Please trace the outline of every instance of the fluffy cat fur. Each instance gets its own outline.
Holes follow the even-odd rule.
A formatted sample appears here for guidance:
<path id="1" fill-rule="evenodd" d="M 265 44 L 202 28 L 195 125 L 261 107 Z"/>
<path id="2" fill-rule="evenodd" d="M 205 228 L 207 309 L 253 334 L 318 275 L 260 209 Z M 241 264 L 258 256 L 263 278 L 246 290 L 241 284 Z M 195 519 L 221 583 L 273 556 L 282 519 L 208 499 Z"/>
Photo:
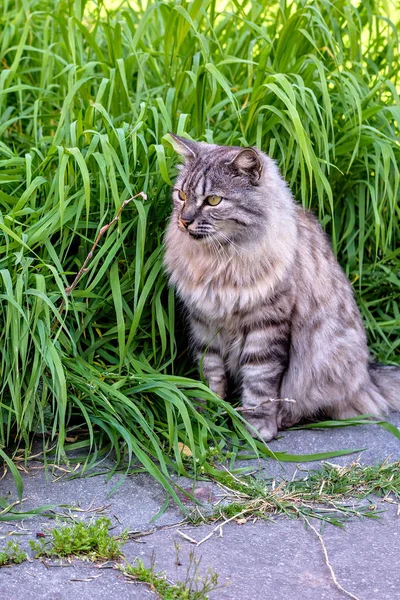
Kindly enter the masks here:
<path id="1" fill-rule="evenodd" d="M 228 377 L 240 385 L 244 414 L 249 423 L 265 441 L 272 439 L 279 429 L 291 426 L 303 418 L 322 416 L 338 419 L 365 413 L 384 415 L 391 407 L 400 409 L 400 368 L 380 366 L 371 362 L 362 321 L 349 282 L 335 258 L 328 240 L 316 218 L 296 204 L 274 161 L 257 149 L 219 146 L 194 142 L 173 135 L 175 149 L 186 159 L 173 188 L 173 212 L 167 229 L 165 263 L 171 282 L 188 311 L 192 348 L 198 360 L 203 356 L 203 371 L 211 389 L 222 398 L 226 397 Z M 215 196 L 222 198 L 215 207 L 208 203 Z"/>

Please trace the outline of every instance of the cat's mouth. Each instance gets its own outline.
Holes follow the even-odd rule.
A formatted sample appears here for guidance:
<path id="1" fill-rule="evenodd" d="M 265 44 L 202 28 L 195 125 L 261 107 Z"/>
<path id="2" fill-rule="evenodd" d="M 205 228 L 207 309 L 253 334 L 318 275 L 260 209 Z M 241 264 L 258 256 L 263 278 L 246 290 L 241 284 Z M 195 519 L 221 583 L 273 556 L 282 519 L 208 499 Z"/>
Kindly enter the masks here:
<path id="1" fill-rule="evenodd" d="M 203 239 L 207 237 L 209 237 L 209 235 L 208 233 L 194 232 L 188 229 L 189 230 L 187 230 L 190 236 L 195 239 Z"/>

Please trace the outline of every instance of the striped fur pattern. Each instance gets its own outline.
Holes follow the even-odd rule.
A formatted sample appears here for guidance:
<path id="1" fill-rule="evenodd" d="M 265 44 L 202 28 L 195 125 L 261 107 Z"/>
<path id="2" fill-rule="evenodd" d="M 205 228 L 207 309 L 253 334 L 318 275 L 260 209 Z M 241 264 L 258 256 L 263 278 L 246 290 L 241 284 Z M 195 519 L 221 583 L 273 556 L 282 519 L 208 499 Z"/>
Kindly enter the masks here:
<path id="1" fill-rule="evenodd" d="M 327 238 L 315 217 L 296 205 L 273 160 L 256 149 L 218 146 L 194 142 L 173 135 L 175 148 L 185 159 L 173 189 L 173 212 L 167 229 L 165 263 L 171 282 L 188 311 L 192 347 L 197 359 L 203 358 L 203 371 L 211 389 L 222 398 L 226 398 L 228 378 L 241 387 L 243 412 L 251 427 L 266 441 L 276 436 L 278 430 L 292 425 L 304 418 L 318 417 L 345 418 L 363 413 L 386 414 L 391 407 L 400 407 L 400 369 L 371 365 L 363 324 L 348 281 L 334 256 Z M 216 206 L 210 205 L 209 198 L 221 198 Z"/>

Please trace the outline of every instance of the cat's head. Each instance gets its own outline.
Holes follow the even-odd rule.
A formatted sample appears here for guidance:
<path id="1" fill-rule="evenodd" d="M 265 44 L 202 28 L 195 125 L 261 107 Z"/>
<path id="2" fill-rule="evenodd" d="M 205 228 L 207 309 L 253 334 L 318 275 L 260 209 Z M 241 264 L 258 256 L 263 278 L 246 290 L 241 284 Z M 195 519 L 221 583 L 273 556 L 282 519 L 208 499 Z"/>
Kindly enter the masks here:
<path id="1" fill-rule="evenodd" d="M 197 242 L 212 244 L 215 239 L 221 244 L 238 243 L 259 237 L 266 228 L 267 210 L 265 195 L 265 173 L 272 161 L 257 149 L 213 145 L 189 140 L 172 135 L 174 148 L 184 159 L 184 163 L 180 170 L 173 189 L 174 212 L 172 218 L 179 230 Z"/>

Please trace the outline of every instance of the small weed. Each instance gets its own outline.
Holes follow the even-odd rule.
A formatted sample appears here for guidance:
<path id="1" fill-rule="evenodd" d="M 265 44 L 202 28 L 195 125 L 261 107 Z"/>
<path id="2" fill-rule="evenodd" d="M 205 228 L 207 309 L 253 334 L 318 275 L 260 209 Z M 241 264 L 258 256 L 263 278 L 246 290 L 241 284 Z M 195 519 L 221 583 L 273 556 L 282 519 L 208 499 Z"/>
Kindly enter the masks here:
<path id="1" fill-rule="evenodd" d="M 109 518 L 102 517 L 90 523 L 86 523 L 81 521 L 69 526 L 63 526 L 52 530 L 48 542 L 42 537 L 39 542 L 32 540 L 29 542 L 36 558 L 44 556 L 51 557 L 63 557 L 70 556 L 87 557 L 93 560 L 116 560 L 120 558 L 122 554 L 121 547 L 127 538 L 126 534 L 123 534 L 120 539 L 110 536 L 108 530 L 112 524 Z"/>
<path id="2" fill-rule="evenodd" d="M 5 566 L 11 564 L 19 564 L 26 560 L 27 556 L 25 552 L 21 549 L 17 542 L 9 541 L 7 545 L 4 549 L 0 551 L 0 566 Z"/>
<path id="3" fill-rule="evenodd" d="M 199 573 L 200 559 L 196 558 L 192 550 L 189 555 L 189 564 L 187 568 L 185 580 L 173 584 L 168 581 L 164 573 L 156 573 L 154 565 L 154 555 L 150 567 L 146 568 L 142 560 L 137 559 L 134 565 L 127 563 L 118 567 L 124 574 L 125 576 L 138 582 L 145 583 L 164 600 L 207 600 L 209 593 L 217 588 L 218 584 L 218 574 L 209 569 L 203 578 Z M 181 564 L 178 557 L 177 564 Z"/>

